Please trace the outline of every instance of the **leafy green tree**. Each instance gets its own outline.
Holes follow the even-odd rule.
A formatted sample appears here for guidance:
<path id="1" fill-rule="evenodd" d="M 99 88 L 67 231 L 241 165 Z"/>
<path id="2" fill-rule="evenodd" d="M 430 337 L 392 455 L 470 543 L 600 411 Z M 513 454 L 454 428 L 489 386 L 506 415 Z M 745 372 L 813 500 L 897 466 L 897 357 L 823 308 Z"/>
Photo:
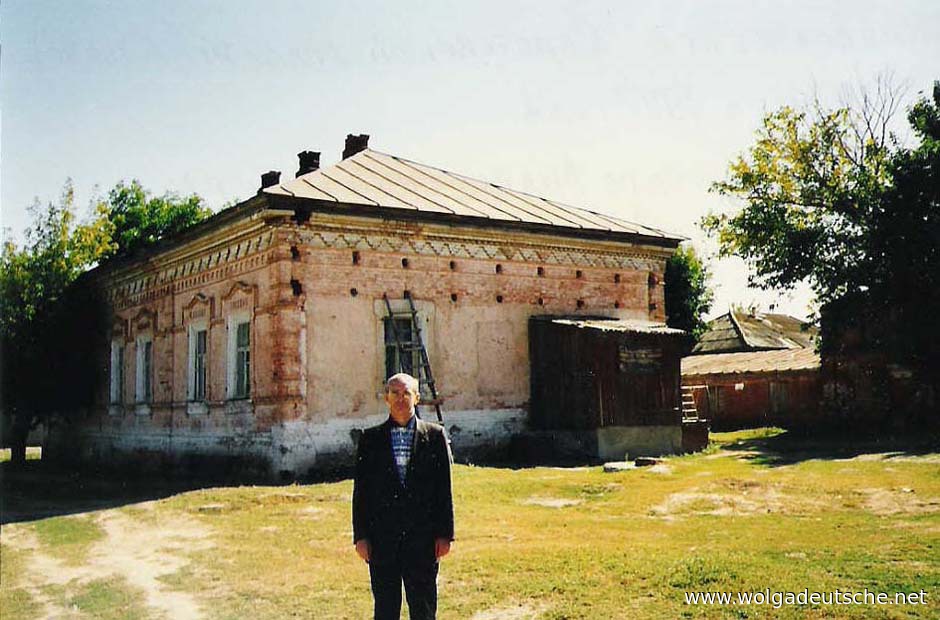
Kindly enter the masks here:
<path id="1" fill-rule="evenodd" d="M 765 116 L 752 148 L 732 162 L 727 179 L 714 183 L 711 191 L 743 200 L 743 207 L 730 214 L 710 214 L 702 220 L 703 229 L 719 239 L 719 256 L 740 255 L 753 270 L 749 284 L 765 289 L 789 289 L 807 280 L 821 305 L 857 289 L 872 264 L 865 242 L 882 195 L 892 179 L 888 167 L 894 141 L 887 128 L 898 106 L 896 94 L 884 87 L 874 99 L 866 99 L 860 110 L 845 107 L 828 111 L 817 103 L 810 111 L 784 107 Z"/>
<path id="2" fill-rule="evenodd" d="M 876 207 L 866 241 L 866 251 L 873 259 L 865 281 L 866 305 L 884 317 L 873 326 L 878 342 L 893 360 L 912 362 L 915 367 L 931 370 L 935 381 L 940 383 L 936 370 L 940 365 L 940 81 L 933 86 L 932 101 L 924 96 L 911 108 L 908 119 L 919 144 L 912 148 L 898 148 L 888 165 L 892 181 Z"/>
<path id="3" fill-rule="evenodd" d="M 689 331 L 697 341 L 707 327 L 704 317 L 710 309 L 715 295 L 709 286 L 710 274 L 692 246 L 679 246 L 676 253 L 667 261 L 665 273 L 665 301 L 668 326 Z"/>
<path id="4" fill-rule="evenodd" d="M 88 314 L 96 305 L 90 296 L 92 292 L 69 289 L 82 272 L 113 250 L 112 226 L 101 207 L 86 223 L 76 221 L 73 185 L 67 180 L 59 201 L 42 206 L 38 201 L 31 207 L 33 223 L 26 231 L 24 247 L 18 248 L 10 241 L 5 242 L 0 259 L 0 368 L 4 439 L 13 449 L 13 461 L 25 461 L 25 443 L 29 432 L 63 405 L 66 397 L 82 401 L 77 385 L 93 385 L 87 379 L 91 365 L 79 361 L 84 357 L 87 335 L 94 332 L 97 319 Z M 79 331 L 69 317 L 85 319 Z"/>
<path id="5" fill-rule="evenodd" d="M 156 243 L 161 239 L 176 234 L 211 215 L 211 210 L 205 206 L 201 197 L 195 194 L 183 197 L 171 192 L 166 193 L 161 196 L 154 196 L 136 180 L 132 180 L 128 185 L 122 181 L 109 191 L 107 201 L 101 203 L 114 227 L 113 238 L 115 245 L 112 254 L 124 256 Z"/>
<path id="6" fill-rule="evenodd" d="M 755 271 L 751 283 L 764 288 L 784 289 L 808 280 L 821 307 L 821 351 L 874 353 L 913 369 L 920 379 L 940 385 L 936 369 L 940 364 L 940 87 L 935 85 L 931 100 L 923 96 L 909 111 L 908 119 L 917 143 L 912 148 L 901 145 L 887 129 L 898 104 L 896 94 L 884 88 L 857 107 L 825 111 L 818 105 L 810 112 L 784 108 L 768 115 L 750 151 L 733 162 L 727 178 L 712 185 L 715 192 L 740 199 L 742 206 L 730 214 L 711 214 L 702 220 L 703 228 L 718 238 L 721 255 L 741 255 Z M 844 338 L 852 330 L 857 336 Z"/>
<path id="7" fill-rule="evenodd" d="M 60 201 L 43 205 L 37 201 L 31 208 L 32 224 L 26 232 L 24 247 L 18 248 L 11 242 L 5 242 L 0 260 L 0 373 L 2 377 L 3 440 L 12 447 L 15 462 L 25 461 L 25 445 L 29 431 L 58 413 L 73 412 L 92 403 L 94 386 L 99 384 L 93 359 L 95 343 L 101 342 L 108 327 L 105 308 L 92 287 L 84 286 L 81 275 L 92 266 L 110 258 L 129 255 L 193 225 L 212 213 L 195 194 L 182 198 L 171 192 L 155 198 L 135 180 L 128 185 L 121 181 L 96 205 L 93 215 L 83 223 L 76 219 L 72 182 L 66 181 Z"/>

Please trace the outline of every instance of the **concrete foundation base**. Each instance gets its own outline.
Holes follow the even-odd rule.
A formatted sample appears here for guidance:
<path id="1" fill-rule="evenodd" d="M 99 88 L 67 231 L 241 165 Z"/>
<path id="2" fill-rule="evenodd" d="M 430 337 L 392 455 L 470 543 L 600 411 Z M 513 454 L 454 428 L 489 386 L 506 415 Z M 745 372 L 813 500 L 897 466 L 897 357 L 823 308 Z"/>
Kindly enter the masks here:
<path id="1" fill-rule="evenodd" d="M 364 428 L 380 424 L 387 418 L 383 415 L 366 418 L 337 419 L 326 422 L 295 421 L 277 425 L 265 433 L 246 429 L 237 433 L 190 431 L 151 428 L 130 433 L 88 428 L 79 430 L 64 428 L 49 438 L 47 451 L 51 460 L 70 461 L 112 468 L 131 466 L 142 473 L 218 476 L 243 480 L 288 480 L 350 467 L 353 463 L 359 436 Z M 455 459 L 459 462 L 477 462 L 506 459 L 511 436 L 526 429 L 526 412 L 521 409 L 444 412 L 445 426 L 451 439 Z"/>
<path id="2" fill-rule="evenodd" d="M 639 456 L 655 456 L 682 453 L 682 431 L 680 425 L 670 426 L 651 426 L 609 427 L 586 431 L 542 430 L 522 433 L 513 438 L 512 459 L 518 462 L 542 462 L 556 460 L 588 460 L 618 461 Z"/>

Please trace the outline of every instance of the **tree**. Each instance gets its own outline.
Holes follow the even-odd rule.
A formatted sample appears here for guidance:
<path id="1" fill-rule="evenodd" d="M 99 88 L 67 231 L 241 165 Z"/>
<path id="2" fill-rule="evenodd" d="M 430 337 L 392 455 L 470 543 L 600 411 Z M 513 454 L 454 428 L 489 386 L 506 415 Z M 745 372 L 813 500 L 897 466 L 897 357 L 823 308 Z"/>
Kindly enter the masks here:
<path id="1" fill-rule="evenodd" d="M 81 285 L 81 275 L 92 266 L 110 258 L 128 255 L 188 228 L 212 213 L 195 194 L 182 198 L 171 192 L 155 198 L 136 181 L 118 183 L 108 194 L 107 200 L 99 201 L 89 221 L 76 221 L 73 186 L 69 179 L 58 202 L 41 205 L 38 201 L 31 207 L 32 223 L 26 232 L 26 242 L 21 249 L 6 241 L 0 258 L 0 366 L 4 441 L 12 446 L 14 462 L 25 461 L 25 446 L 29 431 L 58 413 L 74 411 L 91 403 L 99 369 L 87 361 L 93 358 L 95 344 L 101 342 L 108 327 L 104 305 L 93 288 Z"/>
<path id="2" fill-rule="evenodd" d="M 881 321 L 880 343 L 893 360 L 912 362 L 915 367 L 934 370 L 932 375 L 938 383 L 936 368 L 940 367 L 940 82 L 935 82 L 931 100 L 922 96 L 909 111 L 908 120 L 919 143 L 913 148 L 899 148 L 892 156 L 888 169 L 892 180 L 876 208 L 867 240 L 867 253 L 873 257 L 866 294 L 869 306 L 890 317 L 890 321 Z"/>
<path id="3" fill-rule="evenodd" d="M 676 253 L 667 261 L 665 273 L 665 302 L 668 326 L 689 331 L 697 341 L 707 327 L 704 316 L 710 310 L 715 293 L 709 288 L 710 273 L 698 256 L 693 247 L 689 245 L 679 247 Z"/>
<path id="4" fill-rule="evenodd" d="M 86 315 L 96 306 L 88 291 L 70 290 L 70 286 L 82 272 L 113 249 L 111 235 L 112 227 L 103 210 L 99 208 L 88 222 L 78 223 L 75 216 L 72 181 L 67 181 L 59 201 L 42 206 L 38 201 L 31 207 L 33 223 L 26 231 L 26 243 L 20 250 L 10 241 L 5 242 L 0 260 L 0 379 L 5 440 L 13 449 L 13 460 L 18 463 L 25 460 L 25 443 L 29 432 L 61 406 L 66 395 L 82 400 L 74 391 L 76 384 L 86 377 L 91 365 L 79 362 L 73 367 L 70 362 L 82 359 L 88 334 L 95 331 L 95 319 Z M 66 318 L 80 315 L 86 319 L 81 335 Z"/>
<path id="5" fill-rule="evenodd" d="M 908 119 L 918 144 L 906 148 L 886 129 L 899 104 L 896 92 L 880 83 L 875 96 L 863 97 L 858 107 L 826 111 L 818 104 L 809 112 L 784 108 L 767 115 L 750 152 L 733 162 L 727 178 L 712 185 L 715 192 L 741 199 L 744 206 L 729 214 L 710 214 L 701 222 L 706 231 L 718 237 L 721 255 L 741 255 L 755 271 L 751 283 L 764 288 L 786 289 L 805 279 L 809 282 L 822 309 L 821 344 L 824 353 L 847 344 L 839 335 L 851 324 L 862 337 L 856 345 L 913 369 L 922 378 L 937 384 L 935 369 L 940 362 L 940 150 L 940 86 L 935 85 L 932 101 L 923 96 L 910 110 Z"/>
<path id="6" fill-rule="evenodd" d="M 174 235 L 208 217 L 213 212 L 204 205 L 201 197 L 195 194 L 183 197 L 171 192 L 155 197 L 142 187 L 139 181 L 133 179 L 128 185 L 122 181 L 109 191 L 107 201 L 101 203 L 114 227 L 113 238 L 115 244 L 112 254 L 122 256 L 154 244 L 163 238 Z"/>
<path id="7" fill-rule="evenodd" d="M 859 109 L 845 107 L 828 111 L 817 101 L 809 111 L 784 107 L 765 116 L 753 147 L 731 164 L 727 179 L 712 184 L 712 191 L 742 200 L 744 207 L 730 214 L 710 214 L 701 221 L 704 230 L 718 238 L 720 256 L 740 255 L 753 270 L 749 284 L 765 289 L 789 289 L 807 280 L 821 305 L 859 288 L 872 265 L 865 242 L 882 195 L 892 180 L 888 165 L 895 140 L 887 129 L 900 103 L 896 90 L 880 80 L 875 96 L 863 95 Z"/>

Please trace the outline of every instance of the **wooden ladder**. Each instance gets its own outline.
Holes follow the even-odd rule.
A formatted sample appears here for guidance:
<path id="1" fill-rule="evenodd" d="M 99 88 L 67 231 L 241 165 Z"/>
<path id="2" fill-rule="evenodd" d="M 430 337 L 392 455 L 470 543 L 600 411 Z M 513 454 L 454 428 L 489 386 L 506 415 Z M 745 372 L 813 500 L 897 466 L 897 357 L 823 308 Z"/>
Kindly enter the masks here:
<path id="1" fill-rule="evenodd" d="M 681 386 L 682 414 L 682 420 L 698 420 L 698 414 L 694 398 L 694 390 L 699 387 L 704 387 L 702 386 Z"/>
<path id="2" fill-rule="evenodd" d="M 409 358 L 413 352 L 420 352 L 420 362 L 416 378 L 429 388 L 432 398 L 429 402 L 420 403 L 429 406 L 434 405 L 438 422 L 443 423 L 441 400 L 438 396 L 432 370 L 426 348 L 424 344 L 416 308 L 411 295 L 406 293 L 405 298 L 408 302 L 409 310 L 404 312 L 394 313 L 387 295 L 383 295 L 388 315 L 388 323 L 391 329 L 398 355 L 398 370 L 402 372 L 402 360 L 406 354 Z M 414 332 L 414 339 L 410 341 L 403 341 L 399 335 L 394 318 L 404 316 L 410 317 Z"/>

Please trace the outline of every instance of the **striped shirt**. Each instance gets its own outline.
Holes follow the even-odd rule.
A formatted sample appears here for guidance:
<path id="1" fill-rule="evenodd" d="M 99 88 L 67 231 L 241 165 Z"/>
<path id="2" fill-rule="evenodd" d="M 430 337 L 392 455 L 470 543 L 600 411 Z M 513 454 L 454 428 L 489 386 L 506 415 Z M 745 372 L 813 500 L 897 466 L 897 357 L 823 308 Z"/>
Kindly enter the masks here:
<path id="1" fill-rule="evenodd" d="M 391 445 L 394 459 L 400 481 L 404 486 L 408 465 L 410 460 L 414 435 L 416 426 L 416 416 L 412 416 L 408 423 L 402 427 L 393 422 L 391 425 Z"/>

